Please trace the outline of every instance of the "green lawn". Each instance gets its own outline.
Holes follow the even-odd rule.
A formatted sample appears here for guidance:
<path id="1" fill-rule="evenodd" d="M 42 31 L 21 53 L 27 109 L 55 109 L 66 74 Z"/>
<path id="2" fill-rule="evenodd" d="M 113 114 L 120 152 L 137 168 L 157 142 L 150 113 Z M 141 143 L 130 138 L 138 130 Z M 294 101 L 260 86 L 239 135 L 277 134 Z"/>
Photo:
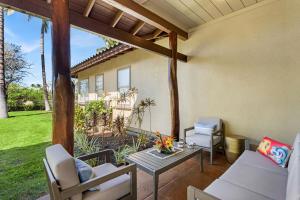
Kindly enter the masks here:
<path id="1" fill-rule="evenodd" d="M 44 151 L 46 146 L 50 145 L 51 133 L 51 113 L 39 111 L 29 111 L 25 112 L 9 112 L 10 118 L 6 119 L 0 119 L 0 199 L 35 199 L 47 192 L 47 186 L 43 170 L 42 159 L 44 155 Z"/>

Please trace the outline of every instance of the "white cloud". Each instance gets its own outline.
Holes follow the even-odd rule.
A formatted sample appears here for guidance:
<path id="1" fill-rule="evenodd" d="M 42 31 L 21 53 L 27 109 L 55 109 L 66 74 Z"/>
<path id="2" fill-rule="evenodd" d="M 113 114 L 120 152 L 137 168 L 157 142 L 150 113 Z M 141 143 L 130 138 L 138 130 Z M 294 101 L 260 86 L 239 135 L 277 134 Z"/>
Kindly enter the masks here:
<path id="1" fill-rule="evenodd" d="M 39 47 L 39 40 L 36 40 L 32 42 L 28 42 L 23 40 L 16 34 L 10 29 L 7 27 L 5 27 L 5 33 L 7 37 L 6 40 L 8 40 L 10 42 L 20 45 L 22 48 L 23 53 L 30 53 L 38 49 Z"/>
<path id="2" fill-rule="evenodd" d="M 4 30 L 6 35 L 10 37 L 12 39 L 17 39 L 18 37 L 12 30 L 7 27 L 5 27 Z"/>
<path id="3" fill-rule="evenodd" d="M 22 42 L 18 44 L 22 46 L 22 51 L 25 53 L 30 53 L 38 49 L 39 49 L 39 40 L 35 40 L 34 42 L 29 44 L 29 43 Z"/>

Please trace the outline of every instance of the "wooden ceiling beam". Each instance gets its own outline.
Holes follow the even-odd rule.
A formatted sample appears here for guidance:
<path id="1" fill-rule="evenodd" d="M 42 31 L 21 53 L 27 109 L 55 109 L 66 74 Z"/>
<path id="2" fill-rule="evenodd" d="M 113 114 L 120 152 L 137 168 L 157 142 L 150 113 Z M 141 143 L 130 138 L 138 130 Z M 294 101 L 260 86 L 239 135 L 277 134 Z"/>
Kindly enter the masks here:
<path id="1" fill-rule="evenodd" d="M 139 20 L 135 25 L 131 31 L 130 30 L 131 34 L 136 35 L 145 24 L 145 22 Z"/>
<path id="2" fill-rule="evenodd" d="M 83 15 L 86 17 L 88 17 L 96 1 L 97 0 L 88 0 L 88 3 L 84 11 Z"/>
<path id="3" fill-rule="evenodd" d="M 135 36 L 125 31 L 118 29 L 112 27 L 104 23 L 94 19 L 85 17 L 81 14 L 70 10 L 69 15 L 70 13 L 70 22 L 72 25 L 94 33 L 106 36 L 119 41 L 128 45 L 147 50 L 151 51 L 164 56 L 171 57 L 173 52 L 169 49 L 144 39 L 140 37 Z M 11 8 L 16 10 L 25 11 L 38 16 L 47 18 L 51 18 L 51 10 L 50 6 L 46 1 L 40 0 L 0 0 L 0 6 L 7 7 Z M 187 62 L 187 56 L 178 52 L 177 54 L 178 59 L 184 62 Z"/>
<path id="4" fill-rule="evenodd" d="M 116 14 L 112 22 L 111 23 L 111 27 L 115 27 L 122 17 L 124 13 L 124 12 L 119 10 Z"/>
<path id="5" fill-rule="evenodd" d="M 168 33 L 172 31 L 176 32 L 180 38 L 184 40 L 188 39 L 188 33 L 182 29 L 169 22 L 158 15 L 145 8 L 132 0 L 101 0 L 108 4 L 133 16 L 142 21 Z"/>
<path id="6" fill-rule="evenodd" d="M 156 29 L 154 32 L 143 36 L 141 37 L 147 40 L 149 40 L 157 38 L 163 31 L 162 30 Z"/>

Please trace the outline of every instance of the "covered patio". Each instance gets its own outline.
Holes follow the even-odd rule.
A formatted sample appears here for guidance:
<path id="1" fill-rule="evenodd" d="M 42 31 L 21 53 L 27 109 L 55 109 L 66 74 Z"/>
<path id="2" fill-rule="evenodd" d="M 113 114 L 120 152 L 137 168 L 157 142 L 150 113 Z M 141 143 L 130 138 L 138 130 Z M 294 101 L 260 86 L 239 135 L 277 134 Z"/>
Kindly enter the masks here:
<path id="1" fill-rule="evenodd" d="M 298 187 L 300 183 L 299 169 L 300 157 L 299 145 L 300 137 L 295 135 L 299 130 L 300 104 L 299 75 L 300 27 L 299 2 L 295 0 L 170 0 L 163 1 L 143 0 L 0 0 L 1 6 L 51 20 L 52 24 L 53 102 L 52 146 L 47 148 L 44 163 L 51 195 L 44 196 L 39 200 L 76 198 L 77 191 L 80 199 L 89 199 L 90 190 L 97 183 L 101 186 L 124 175 L 127 181 L 108 184 L 107 188 L 121 187 L 110 195 L 108 199 L 119 191 L 126 191 L 117 198 L 132 199 L 184 199 L 193 200 L 238 199 L 243 196 L 247 199 L 261 199 L 296 200 L 300 198 Z M 87 80 L 87 96 L 95 96 L 90 101 L 98 100 L 96 76 L 102 75 L 102 92 L 120 92 L 118 72 L 125 68 L 128 73 L 128 89 L 138 87 L 140 93 L 137 99 L 142 100 L 152 95 L 156 98 L 157 107 L 150 114 L 150 123 L 138 128 L 150 132 L 158 131 L 170 136 L 177 142 L 188 143 L 177 149 L 172 147 L 171 156 L 151 154 L 145 149 L 125 156 L 126 165 L 110 170 L 102 176 L 98 175 L 85 182 L 66 186 L 56 179 L 57 174 L 51 169 L 71 160 L 74 165 L 74 118 L 75 96 L 71 78 L 76 77 L 78 81 Z M 70 30 L 71 26 L 119 41 L 118 45 L 95 54 L 71 68 L 70 59 Z M 97 159 L 97 162 L 104 161 L 103 167 L 112 160 L 108 147 L 99 153 L 81 156 L 79 160 Z M 231 165 L 225 152 L 230 146 L 234 146 L 237 156 L 241 156 L 235 163 Z M 161 134 L 156 132 L 155 136 L 165 142 Z M 97 192 L 106 191 L 105 187 L 97 188 Z M 264 150 L 254 152 L 258 145 Z M 268 149 L 275 143 L 275 150 Z M 232 138 L 237 143 L 230 144 Z M 157 154 L 163 154 L 160 148 Z M 198 139 L 201 134 L 205 139 Z M 281 163 L 281 156 L 286 159 Z M 155 140 L 154 147 L 159 144 Z"/>

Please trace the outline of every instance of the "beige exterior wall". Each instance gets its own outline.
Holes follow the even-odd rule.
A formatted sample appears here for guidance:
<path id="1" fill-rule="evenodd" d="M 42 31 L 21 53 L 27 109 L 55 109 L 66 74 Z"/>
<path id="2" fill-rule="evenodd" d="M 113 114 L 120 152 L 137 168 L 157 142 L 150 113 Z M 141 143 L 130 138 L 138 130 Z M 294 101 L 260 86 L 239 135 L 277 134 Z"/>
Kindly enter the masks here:
<path id="1" fill-rule="evenodd" d="M 300 0 L 276 0 L 272 1 L 266 0 L 266 2 L 252 8 L 210 23 L 191 31 L 190 39 L 179 44 L 179 50 L 191 57 L 188 63 L 178 62 L 178 78 L 180 101 L 181 135 L 183 128 L 190 126 L 199 116 L 218 116 L 224 119 L 226 123 L 226 134 L 239 134 L 258 140 L 265 135 L 290 143 L 300 128 L 300 47 Z M 80 73 L 79 80 L 90 76 L 90 92 L 93 93 L 94 84 L 92 80 L 97 73 L 104 73 L 104 83 L 105 91 L 117 91 L 117 69 L 131 65 L 132 85 L 139 89 L 138 99 L 150 97 L 156 100 L 157 106 L 153 109 L 152 130 L 158 130 L 164 133 L 170 133 L 170 119 L 167 58 L 150 53 L 143 50 L 136 50 L 129 53 Z M 144 128 L 149 130 L 148 114 L 144 121 Z M 164 40 L 159 42 L 167 46 L 168 41 Z"/>

